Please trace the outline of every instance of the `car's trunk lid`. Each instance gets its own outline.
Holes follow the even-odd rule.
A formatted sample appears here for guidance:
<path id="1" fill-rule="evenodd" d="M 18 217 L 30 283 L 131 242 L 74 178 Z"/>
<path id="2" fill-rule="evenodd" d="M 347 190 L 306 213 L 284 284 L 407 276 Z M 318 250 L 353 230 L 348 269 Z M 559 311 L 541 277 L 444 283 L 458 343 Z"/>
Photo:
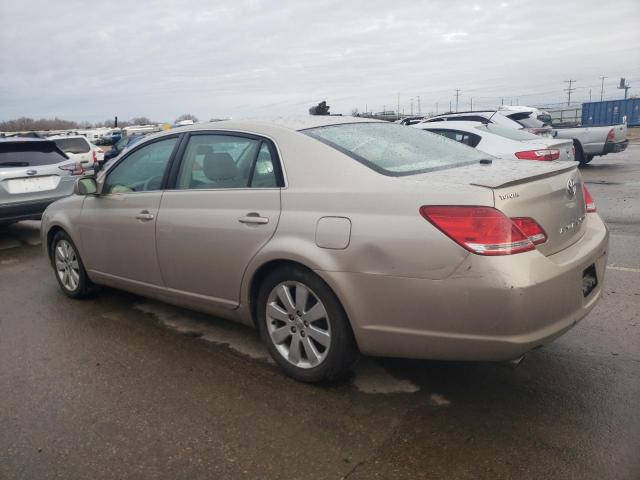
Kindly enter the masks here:
<path id="1" fill-rule="evenodd" d="M 494 206 L 511 218 L 518 217 L 531 217 L 546 231 L 547 241 L 536 248 L 545 255 L 551 255 L 568 247 L 580 239 L 584 233 L 585 206 L 582 180 L 575 164 L 564 162 L 543 162 L 519 160 L 494 160 L 486 165 L 478 163 L 426 174 L 421 179 L 446 183 L 472 185 L 491 189 L 494 196 Z"/>

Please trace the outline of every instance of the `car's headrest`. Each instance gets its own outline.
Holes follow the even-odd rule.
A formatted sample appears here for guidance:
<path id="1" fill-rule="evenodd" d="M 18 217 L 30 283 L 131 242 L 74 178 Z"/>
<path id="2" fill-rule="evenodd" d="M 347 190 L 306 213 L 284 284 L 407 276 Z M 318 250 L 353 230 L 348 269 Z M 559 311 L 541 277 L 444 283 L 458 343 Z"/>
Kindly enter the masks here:
<path id="1" fill-rule="evenodd" d="M 237 168 L 233 159 L 227 152 L 219 152 L 217 153 L 209 153 L 205 155 L 203 162 L 203 172 L 208 179 L 215 182 L 216 181 L 234 179 L 237 175 Z"/>

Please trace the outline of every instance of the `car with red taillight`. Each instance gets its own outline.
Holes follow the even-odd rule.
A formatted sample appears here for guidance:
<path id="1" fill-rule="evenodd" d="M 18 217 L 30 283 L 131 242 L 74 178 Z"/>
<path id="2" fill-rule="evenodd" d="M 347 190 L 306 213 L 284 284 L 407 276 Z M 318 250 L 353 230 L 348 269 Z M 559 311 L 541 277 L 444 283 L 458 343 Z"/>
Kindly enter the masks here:
<path id="1" fill-rule="evenodd" d="M 557 338 L 589 313 L 602 294 L 608 249 L 608 235 L 574 162 L 500 160 L 448 138 L 393 123 L 349 117 L 309 116 L 300 118 L 202 123 L 147 136 L 94 176 L 78 179 L 75 195 L 51 204 L 42 217 L 42 243 L 62 292 L 73 299 L 87 296 L 94 284 L 105 284 L 257 327 L 275 362 L 291 377 L 310 382 L 335 378 L 349 371 L 359 354 L 444 360 L 501 361 L 514 359 Z"/>
<path id="2" fill-rule="evenodd" d="M 568 140 L 573 142 L 575 160 L 584 165 L 588 163 L 596 156 L 600 156 L 625 150 L 628 144 L 626 124 L 580 127 L 552 126 L 547 123 L 551 118 L 548 114 L 534 107 L 518 106 L 503 106 L 496 110 L 491 110 L 467 112 L 452 112 L 434 116 L 424 121 L 424 123 L 455 122 L 475 122 L 480 124 L 495 125 L 513 130 L 524 131 L 538 135 L 544 138 L 551 138 L 559 140 Z"/>
<path id="3" fill-rule="evenodd" d="M 497 158 L 544 161 L 575 161 L 573 141 L 541 137 L 523 130 L 517 130 L 491 123 L 487 124 L 469 121 L 448 121 L 446 122 L 430 122 L 414 124 L 414 128 L 441 135 L 469 146 L 473 147 Z"/>
<path id="4" fill-rule="evenodd" d="M 83 165 L 68 158 L 53 141 L 36 138 L 9 137 L 0 139 L 0 224 L 6 224 L 29 219 L 39 219 L 46 207 L 56 200 L 72 194 L 76 178 L 84 173 Z"/>

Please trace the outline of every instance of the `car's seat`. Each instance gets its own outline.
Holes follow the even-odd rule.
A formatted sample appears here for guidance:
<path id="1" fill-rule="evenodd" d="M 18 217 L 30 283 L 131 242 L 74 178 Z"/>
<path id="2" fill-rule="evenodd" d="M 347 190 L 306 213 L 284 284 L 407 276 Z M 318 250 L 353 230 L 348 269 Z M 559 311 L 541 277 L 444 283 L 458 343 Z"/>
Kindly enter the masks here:
<path id="1" fill-rule="evenodd" d="M 225 152 L 219 152 L 217 153 L 207 153 L 204 158 L 203 163 L 203 172 L 206 178 L 212 182 L 200 188 L 228 188 L 239 187 L 238 171 L 235 163 L 231 155 Z"/>

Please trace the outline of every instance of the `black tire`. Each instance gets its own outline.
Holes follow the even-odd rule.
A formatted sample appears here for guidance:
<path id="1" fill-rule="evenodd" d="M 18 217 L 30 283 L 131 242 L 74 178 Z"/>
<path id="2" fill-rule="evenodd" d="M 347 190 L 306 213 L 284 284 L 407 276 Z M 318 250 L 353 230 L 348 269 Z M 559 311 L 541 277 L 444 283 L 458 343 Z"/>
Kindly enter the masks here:
<path id="1" fill-rule="evenodd" d="M 294 266 L 286 266 L 273 271 L 263 281 L 258 293 L 256 306 L 258 328 L 262 339 L 265 343 L 273 359 L 286 374 L 299 381 L 311 383 L 336 380 L 348 374 L 354 367 L 359 355 L 357 347 L 348 318 L 337 297 L 328 285 L 318 276 L 306 269 Z M 295 365 L 285 358 L 272 339 L 269 330 L 268 322 L 277 322 L 277 320 L 268 320 L 267 311 L 267 303 L 275 288 L 285 282 L 300 284 L 309 289 L 311 294 L 317 298 L 324 308 L 327 315 L 323 321 L 329 324 L 330 334 L 329 344 L 324 359 L 317 365 L 304 368 Z M 301 344 L 300 351 L 306 350 Z M 310 334 L 307 342 L 312 340 Z M 301 330 L 298 335 L 304 335 Z M 298 320 L 305 317 L 299 316 Z"/>
<path id="2" fill-rule="evenodd" d="M 593 156 L 591 156 L 585 155 L 581 145 L 579 141 L 574 141 L 575 153 L 575 160 L 580 163 L 578 164 L 581 166 L 588 164 L 593 158 Z"/>
<path id="3" fill-rule="evenodd" d="M 72 240 L 66 232 L 62 231 L 58 231 L 55 235 L 52 241 L 50 251 L 50 259 L 54 274 L 62 291 L 69 297 L 75 299 L 81 299 L 86 298 L 93 293 L 93 285 L 88 276 L 77 248 Z M 63 283 L 61 276 L 59 274 L 56 264 L 56 249 L 60 246 L 64 245 L 63 242 L 70 246 L 77 260 L 77 267 L 78 278 L 76 288 L 71 288 Z"/>

